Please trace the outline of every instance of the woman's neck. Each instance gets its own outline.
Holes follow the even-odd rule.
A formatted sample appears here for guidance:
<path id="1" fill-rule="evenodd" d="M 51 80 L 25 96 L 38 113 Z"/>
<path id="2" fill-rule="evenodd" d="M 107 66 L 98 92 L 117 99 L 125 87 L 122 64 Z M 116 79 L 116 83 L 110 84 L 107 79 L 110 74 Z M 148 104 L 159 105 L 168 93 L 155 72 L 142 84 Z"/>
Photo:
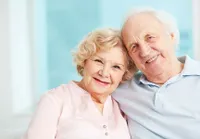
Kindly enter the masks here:
<path id="1" fill-rule="evenodd" d="M 80 82 L 76 82 L 79 87 L 80 87 L 89 93 L 91 96 L 92 101 L 94 102 L 100 112 L 103 114 L 103 110 L 105 102 L 108 96 L 108 94 L 100 94 L 93 92 L 88 92 L 88 91 L 85 86 L 83 82 L 81 80 Z"/>
<path id="2" fill-rule="evenodd" d="M 108 96 L 108 95 L 101 94 L 91 93 L 90 92 L 91 96 L 91 97 L 93 101 L 97 107 L 98 109 L 101 113 L 102 115 L 103 113 L 104 105 Z"/>

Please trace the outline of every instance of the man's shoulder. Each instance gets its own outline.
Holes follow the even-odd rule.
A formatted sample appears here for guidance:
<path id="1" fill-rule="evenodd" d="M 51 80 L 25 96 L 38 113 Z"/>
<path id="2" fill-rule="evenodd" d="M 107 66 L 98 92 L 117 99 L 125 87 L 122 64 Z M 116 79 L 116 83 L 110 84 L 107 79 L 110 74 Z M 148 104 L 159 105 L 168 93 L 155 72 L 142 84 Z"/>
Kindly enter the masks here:
<path id="1" fill-rule="evenodd" d="M 135 89 L 139 87 L 136 87 L 140 85 L 139 81 L 140 83 L 140 78 L 142 75 L 142 73 L 141 72 L 137 72 L 133 77 L 132 79 L 125 82 L 119 85 L 119 86 L 112 94 L 112 95 L 114 98 L 115 99 L 119 101 L 119 99 L 123 98 L 125 96 L 129 96 L 135 94 L 132 92 L 136 92 L 136 90 Z"/>
<path id="2" fill-rule="evenodd" d="M 185 64 L 184 67 L 182 74 L 187 75 L 196 75 L 194 76 L 198 75 L 199 77 L 200 73 L 200 69 L 199 71 L 200 67 L 200 61 L 196 60 L 193 59 L 188 56 L 185 56 L 185 58 L 183 62 L 181 62 Z"/>

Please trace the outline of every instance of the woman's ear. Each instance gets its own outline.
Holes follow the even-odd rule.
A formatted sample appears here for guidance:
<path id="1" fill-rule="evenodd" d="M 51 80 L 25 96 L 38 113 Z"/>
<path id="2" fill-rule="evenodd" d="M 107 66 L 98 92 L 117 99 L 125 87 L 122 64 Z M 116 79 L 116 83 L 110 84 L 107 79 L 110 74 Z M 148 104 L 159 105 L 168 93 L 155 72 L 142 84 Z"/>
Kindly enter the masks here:
<path id="1" fill-rule="evenodd" d="M 84 76 L 84 68 L 87 61 L 88 60 L 84 60 L 83 64 L 82 62 L 82 66 L 81 73 L 82 71 L 82 76 Z"/>

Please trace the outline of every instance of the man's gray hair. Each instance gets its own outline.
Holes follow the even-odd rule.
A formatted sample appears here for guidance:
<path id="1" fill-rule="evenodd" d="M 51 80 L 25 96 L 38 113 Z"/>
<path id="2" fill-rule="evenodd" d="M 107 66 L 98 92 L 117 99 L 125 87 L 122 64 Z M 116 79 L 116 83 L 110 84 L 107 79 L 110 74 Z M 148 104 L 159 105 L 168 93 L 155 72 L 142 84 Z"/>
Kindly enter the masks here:
<path id="1" fill-rule="evenodd" d="M 167 33 L 172 34 L 174 34 L 175 40 L 176 41 L 175 44 L 177 48 L 180 42 L 180 34 L 177 23 L 176 19 L 170 14 L 165 11 L 161 10 L 157 10 L 153 8 L 149 7 L 137 7 L 139 8 L 135 8 L 129 11 L 122 25 L 122 30 L 125 23 L 126 23 L 129 18 L 138 15 L 136 14 L 144 13 L 148 13 L 154 16 L 158 19 L 158 21 L 162 23 L 166 28 Z"/>

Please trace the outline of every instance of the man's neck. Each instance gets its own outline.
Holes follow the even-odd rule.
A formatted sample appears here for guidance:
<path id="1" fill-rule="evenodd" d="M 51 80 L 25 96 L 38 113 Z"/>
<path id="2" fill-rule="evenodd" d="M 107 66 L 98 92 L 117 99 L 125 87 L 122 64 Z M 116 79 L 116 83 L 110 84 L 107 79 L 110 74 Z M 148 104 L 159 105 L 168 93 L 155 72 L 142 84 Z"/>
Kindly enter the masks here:
<path id="1" fill-rule="evenodd" d="M 164 72 L 158 75 L 150 76 L 146 76 L 147 80 L 152 82 L 161 86 L 163 84 L 169 80 L 171 78 L 177 75 L 183 70 L 184 64 L 178 61 L 174 64 L 175 65 L 170 67 L 168 71 L 164 71 Z"/>

